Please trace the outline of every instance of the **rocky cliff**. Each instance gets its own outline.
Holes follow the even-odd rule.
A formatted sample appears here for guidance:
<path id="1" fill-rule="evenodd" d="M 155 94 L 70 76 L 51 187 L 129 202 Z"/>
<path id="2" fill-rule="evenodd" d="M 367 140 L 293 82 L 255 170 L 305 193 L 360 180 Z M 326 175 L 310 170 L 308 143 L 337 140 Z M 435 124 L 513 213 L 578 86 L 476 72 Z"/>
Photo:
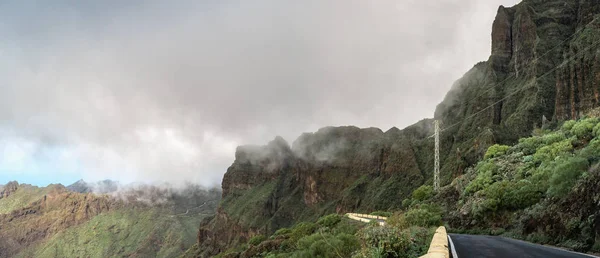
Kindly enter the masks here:
<path id="1" fill-rule="evenodd" d="M 200 244 L 206 251 L 205 255 L 213 254 L 223 251 L 231 244 L 246 240 L 253 235 L 275 231 L 279 228 L 289 226 L 295 221 L 313 218 L 332 212 L 364 211 L 380 209 L 400 208 L 402 200 L 417 186 L 425 182 L 432 167 L 427 150 L 433 146 L 433 140 L 426 138 L 432 134 L 431 121 L 426 120 L 403 130 L 393 128 L 385 132 L 375 128 L 360 129 L 355 127 L 330 127 L 321 129 L 315 133 L 306 133 L 301 136 L 290 146 L 286 141 L 279 137 L 265 146 L 242 146 L 237 149 L 234 162 L 228 170 L 223 179 L 223 200 L 214 218 L 202 225 L 198 236 Z"/>
<path id="2" fill-rule="evenodd" d="M 550 1 L 526 0 L 510 8 L 500 6 L 492 28 L 492 38 L 491 55 L 488 61 L 476 65 L 455 83 L 443 101 L 438 106 L 435 112 L 435 119 L 440 119 L 443 123 L 442 128 L 447 128 L 442 134 L 442 171 L 447 183 L 455 176 L 463 173 L 464 168 L 479 159 L 490 144 L 495 143 L 509 144 L 530 133 L 533 128 L 558 121 L 577 118 L 587 111 L 598 106 L 598 94 L 600 67 L 597 63 L 599 58 L 600 22 L 598 18 L 600 11 L 600 3 L 594 0 L 572 1 Z"/>
<path id="3" fill-rule="evenodd" d="M 7 185 L 0 186 L 0 199 L 6 197 L 7 197 L 16 191 L 19 185 L 18 186 L 18 182 L 14 181 L 12 181 L 6 184 Z"/>
<path id="4" fill-rule="evenodd" d="M 596 0 L 557 1 L 526 0 L 511 8 L 500 6 L 492 28 L 491 56 L 487 61 L 477 64 L 452 86 L 446 97 L 436 108 L 434 118 L 442 121 L 441 146 L 442 176 L 443 184 L 464 173 L 464 169 L 480 159 L 489 146 L 495 143 L 513 143 L 520 137 L 528 135 L 536 127 L 566 119 L 576 118 L 586 111 L 598 106 L 600 77 L 599 51 L 600 31 L 600 2 Z M 402 200 L 417 186 L 430 182 L 433 163 L 433 142 L 428 136 L 432 134 L 432 120 L 424 120 L 403 130 L 393 128 L 386 132 L 375 128 L 361 129 L 353 127 L 323 128 L 317 132 L 302 135 L 290 146 L 280 137 L 265 146 L 244 146 L 237 149 L 234 162 L 223 178 L 223 200 L 215 217 L 202 223 L 198 236 L 199 245 L 206 255 L 215 254 L 256 234 L 268 233 L 297 221 L 332 212 L 387 210 L 400 208 Z"/>

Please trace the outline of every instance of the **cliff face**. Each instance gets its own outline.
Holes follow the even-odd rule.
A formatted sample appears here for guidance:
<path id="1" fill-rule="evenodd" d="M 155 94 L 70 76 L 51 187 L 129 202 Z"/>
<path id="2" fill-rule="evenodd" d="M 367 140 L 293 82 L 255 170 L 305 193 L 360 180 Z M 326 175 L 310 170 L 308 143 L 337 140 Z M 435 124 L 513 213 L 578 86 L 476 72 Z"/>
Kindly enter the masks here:
<path id="1" fill-rule="evenodd" d="M 586 111 L 599 105 L 600 70 L 598 42 L 600 38 L 600 3 L 596 0 L 580 0 L 558 1 L 526 0 L 511 8 L 500 7 L 492 27 L 491 55 L 488 61 L 477 64 L 454 84 L 443 101 L 437 106 L 434 117 L 442 121 L 441 146 L 442 184 L 446 184 L 483 156 L 488 147 L 495 143 L 511 143 L 523 136 L 529 135 L 533 128 L 566 119 L 576 118 Z M 263 147 L 249 146 L 238 148 L 235 161 L 223 178 L 223 200 L 215 218 L 204 222 L 198 235 L 198 240 L 206 255 L 217 253 L 256 234 L 268 233 L 297 221 L 331 212 L 386 210 L 400 208 L 402 200 L 418 185 L 431 182 L 433 167 L 433 140 L 426 138 L 433 133 L 431 120 L 424 120 L 403 130 L 391 129 L 384 133 L 376 128 L 360 129 L 352 127 L 324 128 L 315 133 L 302 135 L 290 146 L 279 138 Z"/>
<path id="2" fill-rule="evenodd" d="M 0 187 L 0 199 L 7 197 L 13 193 L 17 190 L 19 185 L 18 182 L 14 181 L 11 181 L 5 185 Z"/>
<path id="3" fill-rule="evenodd" d="M 600 55 L 598 45 L 600 38 L 600 5 L 596 0 L 570 1 L 550 1 L 526 0 L 511 8 L 500 7 L 492 27 L 492 44 L 490 60 L 478 64 L 454 84 L 444 100 L 436 107 L 435 118 L 443 121 L 442 128 L 453 126 L 445 130 L 441 137 L 442 152 L 443 178 L 448 183 L 456 174 L 462 174 L 465 167 L 473 163 L 482 156 L 489 145 L 495 143 L 512 143 L 521 137 L 526 136 L 536 127 L 542 127 L 545 122 L 550 123 L 568 119 L 576 119 L 589 110 L 598 107 L 600 98 L 598 92 L 600 67 L 597 63 Z"/>
<path id="4" fill-rule="evenodd" d="M 361 129 L 353 127 L 324 128 L 315 133 L 306 133 L 299 137 L 291 147 L 281 138 L 277 138 L 265 146 L 242 146 L 236 150 L 236 159 L 225 175 L 223 181 L 223 200 L 214 218 L 202 225 L 198 236 L 200 245 L 207 256 L 226 250 L 228 246 L 246 240 L 256 234 L 272 233 L 279 228 L 289 226 L 295 221 L 317 217 L 326 213 L 395 208 L 400 208 L 402 200 L 417 186 L 424 183 L 431 168 L 428 155 L 423 150 L 433 145 L 432 139 L 425 139 L 432 134 L 431 121 L 426 120 L 404 130 L 391 129 L 385 133 L 375 128 Z"/>

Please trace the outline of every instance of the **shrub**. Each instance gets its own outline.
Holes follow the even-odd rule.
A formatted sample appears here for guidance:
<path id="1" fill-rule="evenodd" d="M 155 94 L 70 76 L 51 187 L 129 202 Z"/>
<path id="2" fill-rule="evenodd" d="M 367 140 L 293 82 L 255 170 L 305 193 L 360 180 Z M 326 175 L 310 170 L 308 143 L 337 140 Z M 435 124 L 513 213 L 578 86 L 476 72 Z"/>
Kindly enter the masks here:
<path id="1" fill-rule="evenodd" d="M 530 206 L 539 202 L 543 196 L 543 192 L 539 186 L 530 182 L 529 180 L 521 180 L 508 186 L 505 193 L 503 197 L 503 206 L 509 209 L 522 209 Z"/>
<path id="2" fill-rule="evenodd" d="M 330 238 L 331 236 L 330 234 L 326 233 L 317 233 L 319 232 L 306 236 L 303 237 L 298 240 L 296 245 L 297 249 L 304 250 L 308 250 L 311 246 L 314 243 L 318 241 L 323 239 L 325 237 Z"/>
<path id="3" fill-rule="evenodd" d="M 537 150 L 533 157 L 534 161 L 538 162 L 551 161 L 558 157 L 559 155 L 564 154 L 573 150 L 573 147 L 571 139 L 565 139 L 565 140 L 558 142 L 552 144 L 548 146 L 545 146 Z"/>
<path id="4" fill-rule="evenodd" d="M 573 120 L 569 120 L 564 122 L 561 128 L 561 130 L 565 132 L 569 132 L 574 126 L 576 123 L 577 122 Z"/>
<path id="5" fill-rule="evenodd" d="M 578 122 L 571 128 L 570 132 L 578 138 L 581 139 L 589 139 L 593 137 L 593 131 L 594 127 L 597 123 L 597 119 L 593 118 L 587 118 L 589 119 L 585 119 Z"/>
<path id="6" fill-rule="evenodd" d="M 365 249 L 354 257 L 418 257 L 426 253 L 430 241 L 433 234 L 434 229 L 431 229 L 419 227 L 411 227 L 402 231 L 392 227 L 367 227 L 360 231 L 359 234 L 363 242 Z"/>
<path id="7" fill-rule="evenodd" d="M 358 238 L 353 234 L 348 234 L 342 233 L 335 236 L 340 241 L 340 245 L 338 245 L 339 249 L 338 250 L 340 253 L 342 257 L 350 257 L 352 253 L 359 249 L 360 247 L 360 242 Z"/>
<path id="8" fill-rule="evenodd" d="M 336 214 L 330 214 L 320 218 L 319 219 L 317 222 L 317 224 L 323 227 L 327 227 L 332 228 L 340 222 L 342 218 L 341 217 L 340 215 Z"/>
<path id="9" fill-rule="evenodd" d="M 413 199 L 418 201 L 421 202 L 430 199 L 434 194 L 434 190 L 432 186 L 428 185 L 423 185 L 413 191 L 412 196 Z"/>
<path id="10" fill-rule="evenodd" d="M 401 230 L 409 227 L 408 223 L 407 223 L 403 213 L 399 212 L 394 214 L 386 220 L 387 225 L 394 227 Z"/>
<path id="11" fill-rule="evenodd" d="M 587 159 L 591 163 L 596 162 L 600 160 L 600 140 L 599 138 L 595 138 L 584 148 L 580 150 L 579 155 L 580 156 Z"/>
<path id="12" fill-rule="evenodd" d="M 407 239 L 401 237 L 400 231 L 392 227 L 381 227 L 377 226 L 373 227 L 369 226 L 359 232 L 361 239 L 363 239 L 364 243 L 367 248 L 376 248 L 377 252 L 376 251 L 377 256 L 382 257 L 399 257 L 405 253 L 408 248 L 409 243 Z"/>
<path id="13" fill-rule="evenodd" d="M 535 153 L 538 148 L 540 147 L 543 142 L 541 137 L 531 137 L 527 138 L 523 138 L 519 140 L 519 144 L 515 148 L 521 151 L 526 155 L 530 155 Z"/>
<path id="14" fill-rule="evenodd" d="M 441 215 L 437 212 L 432 211 L 428 209 L 420 208 L 410 209 L 404 214 L 404 218 L 407 224 L 413 226 L 429 227 L 430 226 L 437 226 L 441 225 Z"/>
<path id="15" fill-rule="evenodd" d="M 547 191 L 548 195 L 554 197 L 562 196 L 568 193 L 571 188 L 573 187 L 580 175 L 584 173 L 588 166 L 588 160 L 584 158 L 578 157 L 572 157 L 570 158 L 566 158 L 560 161 L 555 168 L 553 173 L 550 178 L 549 183 L 549 187 Z"/>
<path id="16" fill-rule="evenodd" d="M 542 144 L 548 145 L 565 140 L 566 139 L 567 139 L 564 133 L 559 131 L 557 132 L 555 132 L 547 134 L 543 136 L 542 135 L 541 141 L 544 143 Z"/>
<path id="17" fill-rule="evenodd" d="M 258 245 L 263 242 L 263 241 L 267 239 L 264 235 L 257 235 L 253 237 L 248 241 L 249 246 L 250 245 L 256 246 Z"/>
<path id="18" fill-rule="evenodd" d="M 315 223 L 307 222 L 301 222 L 297 224 L 291 229 L 290 236 L 290 240 L 293 241 L 291 242 L 296 241 L 305 236 L 310 235 L 317 229 L 317 227 Z"/>
<path id="19" fill-rule="evenodd" d="M 496 157 L 504 155 L 508 150 L 511 147 L 504 145 L 495 144 L 495 145 L 490 146 L 485 154 L 484 159 L 487 159 Z"/>
<path id="20" fill-rule="evenodd" d="M 468 194 L 474 193 L 483 189 L 491 185 L 494 181 L 494 176 L 497 172 L 498 168 L 493 162 L 485 161 L 479 163 L 476 168 L 477 174 L 476 178 L 473 180 L 466 186 L 465 191 Z"/>
<path id="21" fill-rule="evenodd" d="M 409 198 L 405 199 L 404 199 L 401 204 L 403 208 L 407 208 L 411 207 L 413 203 L 413 199 Z"/>
<path id="22" fill-rule="evenodd" d="M 347 219 L 344 219 L 339 222 L 332 231 L 335 234 L 339 234 L 343 233 L 353 235 L 363 226 L 363 223 Z"/>
<path id="23" fill-rule="evenodd" d="M 292 231 L 291 229 L 287 228 L 281 228 L 277 230 L 273 235 L 273 236 L 286 235 L 291 233 Z"/>
<path id="24" fill-rule="evenodd" d="M 599 123 L 595 125 L 593 129 L 593 135 L 596 137 L 600 136 L 600 123 Z"/>

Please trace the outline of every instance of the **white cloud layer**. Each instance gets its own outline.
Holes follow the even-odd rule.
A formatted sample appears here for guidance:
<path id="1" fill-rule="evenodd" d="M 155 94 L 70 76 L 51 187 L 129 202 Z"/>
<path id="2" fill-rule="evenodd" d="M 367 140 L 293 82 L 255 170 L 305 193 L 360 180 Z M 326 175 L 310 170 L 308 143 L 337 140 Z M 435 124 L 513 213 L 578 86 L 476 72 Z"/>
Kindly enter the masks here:
<path id="1" fill-rule="evenodd" d="M 499 4 L 512 6 L 517 0 L 372 1 L 352 0 L 163 1 L 13 1 L 0 4 L 0 110 L 0 172 L 18 174 L 42 173 L 49 162 L 56 168 L 45 173 L 79 173 L 86 181 L 110 178 L 123 182 L 140 181 L 192 182 L 207 185 L 218 184 L 233 159 L 235 147 L 240 144 L 263 144 L 279 134 L 291 142 L 301 133 L 330 125 L 376 126 L 384 129 L 407 126 L 425 117 L 431 117 L 436 104 L 440 102 L 452 83 L 478 61 L 486 60 L 489 54 L 491 25 Z"/>

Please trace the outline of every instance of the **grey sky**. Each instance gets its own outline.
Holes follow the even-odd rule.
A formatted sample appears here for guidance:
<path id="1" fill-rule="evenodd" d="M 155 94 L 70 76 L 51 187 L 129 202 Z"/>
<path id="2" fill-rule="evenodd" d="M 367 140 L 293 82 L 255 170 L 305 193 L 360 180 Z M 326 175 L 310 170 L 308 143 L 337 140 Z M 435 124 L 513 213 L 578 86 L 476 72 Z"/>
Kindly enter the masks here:
<path id="1" fill-rule="evenodd" d="M 326 0 L 282 1 L 278 0 L 232 1 L 157 1 L 6 1 L 0 4 L 0 114 L 0 173 L 18 178 L 66 174 L 90 180 L 110 178 L 124 181 L 192 181 L 207 185 L 220 183 L 222 175 L 233 160 L 235 147 L 240 144 L 263 144 L 280 134 L 291 143 L 300 133 L 331 125 L 375 126 L 386 130 L 393 126 L 401 128 L 431 115 L 454 81 L 479 61 L 486 60 L 490 52 L 491 25 L 499 4 L 513 6 L 517 0 L 368 1 L 358 0 Z"/>

